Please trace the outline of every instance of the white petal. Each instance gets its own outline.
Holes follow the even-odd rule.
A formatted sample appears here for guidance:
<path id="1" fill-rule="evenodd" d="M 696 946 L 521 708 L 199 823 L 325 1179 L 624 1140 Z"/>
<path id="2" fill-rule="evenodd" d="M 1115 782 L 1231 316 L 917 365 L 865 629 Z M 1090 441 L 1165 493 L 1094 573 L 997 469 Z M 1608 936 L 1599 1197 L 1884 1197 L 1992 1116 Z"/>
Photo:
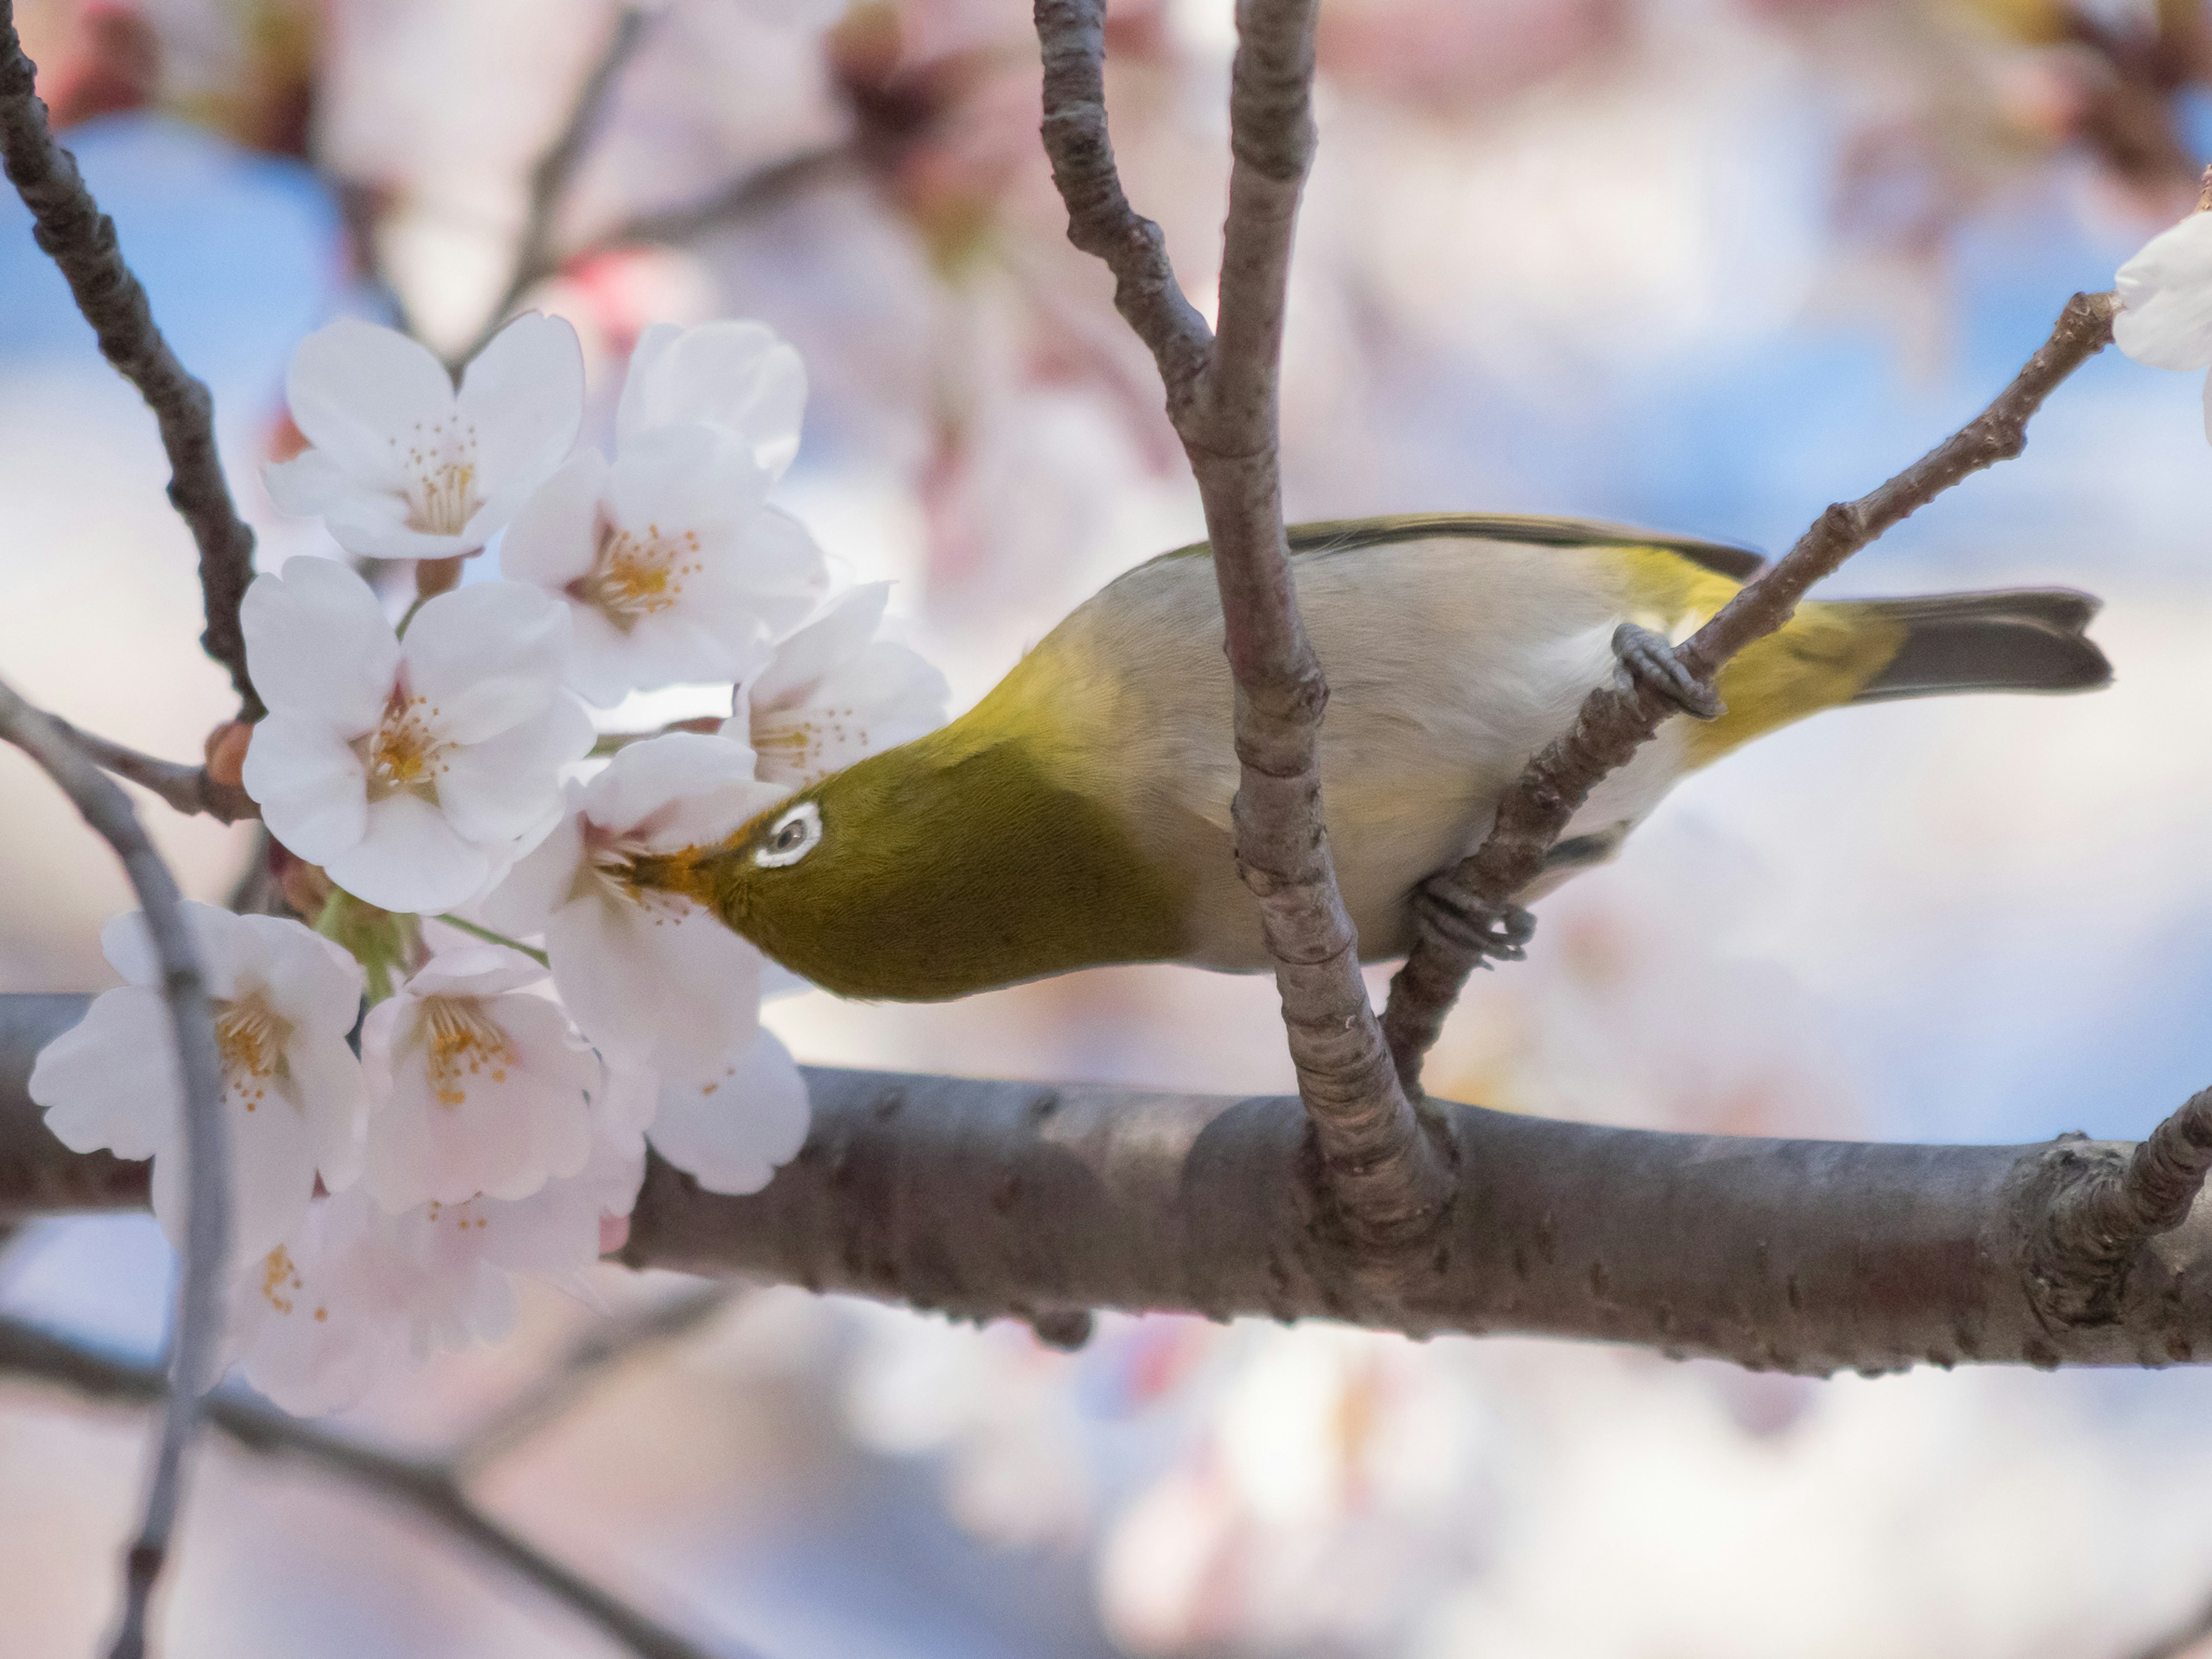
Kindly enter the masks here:
<path id="1" fill-rule="evenodd" d="M 781 799 L 786 792 L 753 779 L 750 751 L 719 736 L 677 732 L 627 745 L 585 788 L 580 808 L 586 821 L 625 840 L 637 840 L 652 851 L 668 852 L 720 841 Z"/>
<path id="2" fill-rule="evenodd" d="M 337 561 L 303 555 L 288 561 L 280 574 L 261 574 L 251 584 L 241 605 L 240 621 L 256 688 L 271 710 L 321 721 L 349 738 L 367 732 L 378 723 L 392 690 L 400 651 L 392 627 L 366 582 Z"/>
<path id="3" fill-rule="evenodd" d="M 720 426 L 742 437 L 771 478 L 781 476 L 796 453 L 807 391 L 805 371 L 798 353 L 763 323 L 725 319 L 681 331 L 663 324 L 647 330 L 634 351 L 617 417 L 617 448 L 624 450 L 654 429 L 699 422 Z"/>
<path id="4" fill-rule="evenodd" d="M 575 807 L 583 786 L 571 784 L 565 792 L 569 809 L 538 847 L 520 859 L 483 902 L 482 913 L 488 926 L 511 937 L 526 939 L 544 930 L 553 911 L 569 898 L 584 868 L 583 828 Z"/>
<path id="5" fill-rule="evenodd" d="M 363 1136 L 369 1109 L 368 1087 L 360 1062 L 343 1036 L 321 1032 L 295 1031 L 285 1050 L 295 1102 L 308 1131 L 317 1170 L 328 1190 L 335 1193 L 349 1186 L 360 1174 Z"/>
<path id="6" fill-rule="evenodd" d="M 485 506 L 469 526 L 471 534 L 485 539 L 508 522 L 542 483 L 560 465 L 575 442 L 583 414 L 584 369 L 580 346 L 573 326 L 562 319 L 532 312 L 507 325 L 467 367 L 458 398 L 461 412 L 475 426 Z"/>
<path id="7" fill-rule="evenodd" d="M 556 471 L 534 493 L 507 529 L 499 551 L 501 576 L 557 591 L 589 573 L 596 559 L 599 526 L 599 499 L 608 465 L 596 450 L 585 450 Z"/>
<path id="8" fill-rule="evenodd" d="M 409 690 L 428 701 L 430 726 L 453 743 L 473 744 L 503 732 L 545 710 L 557 696 L 570 628 L 567 609 L 535 586 L 509 580 L 468 585 L 430 599 L 416 614 L 401 646 Z"/>
<path id="9" fill-rule="evenodd" d="M 739 528 L 740 556 L 732 562 L 732 574 L 755 594 L 779 632 L 796 627 L 814 611 L 827 578 L 826 560 L 809 532 L 795 519 L 775 507 L 763 507 Z"/>
<path id="10" fill-rule="evenodd" d="M 246 1096 L 234 1088 L 226 1092 L 226 1151 L 232 1173 L 232 1253 L 234 1260 L 251 1260 L 264 1255 L 298 1226 L 312 1198 L 317 1168 L 317 1134 L 308 1118 L 275 1091 Z M 153 1207 L 173 1241 L 182 1246 L 181 1146 L 172 1146 L 155 1159 Z M 164 1170 L 169 1174 L 170 1209 L 164 1214 Z"/>
<path id="11" fill-rule="evenodd" d="M 440 951 L 402 987 L 403 993 L 420 999 L 434 994 L 484 998 L 535 984 L 547 977 L 548 969 L 531 957 L 500 945 L 474 942 Z"/>
<path id="12" fill-rule="evenodd" d="M 452 384 L 445 368 L 427 349 L 397 331 L 343 318 L 307 337 L 296 349 L 287 375 L 287 396 L 294 422 L 313 446 L 326 452 L 342 469 L 364 481 L 398 489 L 404 479 L 398 439 L 416 422 L 443 419 L 454 403 Z"/>
<path id="13" fill-rule="evenodd" d="M 243 769 L 245 791 L 261 805 L 263 819 L 271 836 L 308 863 L 323 864 L 359 842 L 366 829 L 368 805 L 364 765 L 348 742 L 327 724 L 274 712 L 254 726 Z"/>
<path id="14" fill-rule="evenodd" d="M 691 425 L 655 431 L 635 443 L 625 443 L 605 477 L 604 490 L 609 519 L 616 525 L 639 533 L 654 526 L 669 534 L 714 526 L 733 527 L 759 510 L 771 480 L 755 460 L 751 449 L 716 428 Z"/>
<path id="15" fill-rule="evenodd" d="M 859 585 L 833 598 L 817 617 L 779 643 L 773 662 L 746 690 L 754 712 L 797 708 L 805 702 L 816 684 L 832 667 L 862 651 L 875 638 L 887 605 L 891 586 L 887 580 Z"/>
<path id="16" fill-rule="evenodd" d="M 727 1194 L 750 1194 L 767 1186 L 776 1168 L 794 1158 L 804 1144 L 811 1111 L 805 1085 L 787 1051 L 774 1035 L 763 1030 L 744 1053 L 730 1060 L 703 1083 L 664 1081 L 649 1139 L 666 1161 L 691 1175 L 705 1190 Z"/>
<path id="17" fill-rule="evenodd" d="M 325 872 L 343 890 L 385 909 L 434 914 L 466 902 L 478 891 L 491 871 L 485 852 L 460 838 L 437 808 L 410 794 L 396 794 L 368 805 L 364 836 L 356 845 L 324 863 Z"/>
<path id="18" fill-rule="evenodd" d="M 2158 235 L 2119 270 L 2115 283 L 2123 306 L 2114 320 L 2114 340 L 2126 355 L 2149 366 L 2178 370 L 2203 368 L 2212 364 L 2212 215 L 2193 214 Z"/>
<path id="19" fill-rule="evenodd" d="M 159 993 L 149 987 L 126 986 L 100 993 L 78 1024 L 47 1043 L 35 1060 L 27 1089 L 31 1100 L 46 1109 L 46 1124 L 67 1147 L 81 1152 L 106 1148 L 123 1158 L 146 1158 L 170 1143 L 181 1117 L 183 1092 L 170 1017 Z"/>
<path id="20" fill-rule="evenodd" d="M 270 1006 L 295 1027 L 343 1040 L 358 1018 L 364 978 L 360 963 L 343 949 L 295 920 L 259 915 L 242 915 L 231 918 L 242 935 L 260 944 Z"/>
<path id="21" fill-rule="evenodd" d="M 590 717 L 573 697 L 562 694 L 541 714 L 485 741 L 450 750 L 439 780 L 439 804 L 457 832 L 472 842 L 506 841 L 531 831 L 558 805 L 561 767 L 588 755 L 596 736 Z"/>
<path id="22" fill-rule="evenodd" d="M 749 1037 L 757 1023 L 759 953 L 710 914 L 685 902 L 656 896 L 649 905 L 611 896 L 573 902 L 555 914 L 545 933 L 556 984 L 572 1016 L 611 1060 L 699 1076 Z"/>
<path id="23" fill-rule="evenodd" d="M 362 487 L 328 452 L 311 447 L 289 460 L 265 463 L 263 471 L 264 483 L 273 502 L 281 512 L 297 516 L 319 516 Z"/>

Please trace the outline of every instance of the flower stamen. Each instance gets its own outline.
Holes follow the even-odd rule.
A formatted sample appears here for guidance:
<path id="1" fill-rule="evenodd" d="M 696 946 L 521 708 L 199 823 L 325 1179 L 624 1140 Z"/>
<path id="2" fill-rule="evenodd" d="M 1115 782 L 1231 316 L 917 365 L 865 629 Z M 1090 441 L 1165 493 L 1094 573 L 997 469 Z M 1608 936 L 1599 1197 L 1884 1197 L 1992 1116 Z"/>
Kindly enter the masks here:
<path id="1" fill-rule="evenodd" d="M 432 422 L 426 435 L 422 422 L 416 422 L 414 442 L 405 453 L 409 507 L 408 527 L 428 534 L 459 536 L 483 503 L 477 490 L 477 439 L 473 424 L 464 424 L 457 418 L 450 432 L 442 422 Z"/>
<path id="2" fill-rule="evenodd" d="M 697 532 L 687 531 L 678 536 L 665 535 L 655 524 L 641 533 L 607 525 L 601 527 L 599 544 L 592 569 L 568 587 L 572 596 L 602 611 L 617 628 L 626 632 L 638 618 L 671 608 L 680 600 L 685 579 L 702 569 Z"/>
<path id="3" fill-rule="evenodd" d="M 262 992 L 256 991 L 242 998 L 219 1004 L 215 1026 L 226 1085 L 236 1093 L 246 1111 L 252 1112 L 267 1095 L 269 1085 L 287 1071 L 283 1046 L 292 1032 L 289 1023 L 273 1012 Z"/>
<path id="4" fill-rule="evenodd" d="M 453 1109 L 465 1103 L 467 1079 L 488 1073 L 492 1083 L 503 1083 L 517 1056 L 502 1028 L 485 1016 L 475 999 L 433 996 L 423 1000 L 422 1026 L 428 1053 L 428 1072 L 438 1103 Z"/>

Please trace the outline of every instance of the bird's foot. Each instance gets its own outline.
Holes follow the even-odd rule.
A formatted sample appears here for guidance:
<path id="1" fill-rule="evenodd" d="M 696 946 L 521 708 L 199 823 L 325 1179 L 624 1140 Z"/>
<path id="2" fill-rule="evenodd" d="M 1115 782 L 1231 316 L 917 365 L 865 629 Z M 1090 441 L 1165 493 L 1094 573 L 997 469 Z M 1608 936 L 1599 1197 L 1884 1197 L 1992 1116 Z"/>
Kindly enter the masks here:
<path id="1" fill-rule="evenodd" d="M 1694 678 L 1682 663 L 1674 646 L 1661 634 L 1634 623 L 1624 623 L 1616 629 L 1610 643 L 1621 667 L 1632 679 L 1650 688 L 1691 717 L 1709 722 L 1727 712 L 1713 686 Z"/>
<path id="2" fill-rule="evenodd" d="M 1457 884 L 1448 872 L 1430 878 L 1415 889 L 1414 902 L 1417 922 L 1425 933 L 1431 933 L 1485 967 L 1496 961 L 1522 961 L 1535 926 L 1532 913 L 1510 902 L 1493 906 Z"/>

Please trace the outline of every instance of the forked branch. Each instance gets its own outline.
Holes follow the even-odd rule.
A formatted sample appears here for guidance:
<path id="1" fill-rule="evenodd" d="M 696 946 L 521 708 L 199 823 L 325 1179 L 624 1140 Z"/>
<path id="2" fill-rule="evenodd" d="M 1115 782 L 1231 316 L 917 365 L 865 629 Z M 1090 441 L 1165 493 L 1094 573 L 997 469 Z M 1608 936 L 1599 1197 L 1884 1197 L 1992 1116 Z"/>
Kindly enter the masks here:
<path id="1" fill-rule="evenodd" d="M 1425 1127 L 1402 1090 L 1360 975 L 1357 938 L 1338 889 L 1325 829 L 1316 744 L 1328 690 L 1299 615 L 1282 514 L 1279 467 L 1279 373 L 1290 260 L 1300 194 L 1315 144 L 1310 106 L 1315 0 L 1248 0 L 1240 7 L 1231 98 L 1232 165 L 1216 337 L 1177 284 L 1159 228 L 1130 206 L 1115 167 L 1103 95 L 1103 0 L 1036 0 L 1035 15 L 1044 62 L 1042 138 L 1069 216 L 1069 240 L 1112 270 L 1117 308 L 1155 356 L 1173 422 L 1200 488 L 1219 590 L 1236 698 L 1231 718 L 1241 774 L 1233 811 L 1239 869 L 1259 905 L 1303 1101 L 1311 1121 L 1330 1218 L 1364 1247 L 1387 1254 L 1419 1241 L 1438 1221 L 1451 1186 L 1446 1149 Z"/>

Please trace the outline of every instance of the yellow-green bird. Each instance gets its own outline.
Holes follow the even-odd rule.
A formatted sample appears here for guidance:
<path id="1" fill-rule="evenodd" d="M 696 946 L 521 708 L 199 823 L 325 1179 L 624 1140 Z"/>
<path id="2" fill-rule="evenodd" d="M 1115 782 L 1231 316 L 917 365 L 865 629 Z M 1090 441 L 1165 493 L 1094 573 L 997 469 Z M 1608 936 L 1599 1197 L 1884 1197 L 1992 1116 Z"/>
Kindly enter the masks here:
<path id="1" fill-rule="evenodd" d="M 1239 778 L 1231 737 L 1231 689 L 1211 550 L 1202 544 L 1162 556 L 1115 580 L 1063 621 L 974 708 L 944 728 L 811 784 L 718 844 L 637 864 L 638 884 L 688 893 L 792 971 L 856 999 L 938 1000 L 1096 964 L 1174 960 L 1228 971 L 1269 968 L 1256 910 L 1232 858 L 1231 802 Z M 1625 621 L 1679 641 L 1715 611 L 1762 563 L 1741 548 L 1601 525 L 1531 518 L 1438 514 L 1306 525 L 1291 532 L 1297 599 L 1332 693 L 1319 743 L 1324 805 L 1339 881 L 1366 959 L 1389 959 L 1410 947 L 1413 889 L 1480 844 L 1504 792 L 1535 749 L 1567 729 L 1584 696 L 1618 672 L 1612 637 Z M 1829 707 L 1957 691 L 2077 691 L 2108 683 L 2109 664 L 2083 632 L 2099 602 L 2072 590 L 2040 589 L 1803 605 L 1786 627 L 1741 652 L 1720 674 L 1721 719 L 1671 721 L 1577 814 L 1528 900 L 1613 852 L 1680 778 L 1763 732 Z"/>

